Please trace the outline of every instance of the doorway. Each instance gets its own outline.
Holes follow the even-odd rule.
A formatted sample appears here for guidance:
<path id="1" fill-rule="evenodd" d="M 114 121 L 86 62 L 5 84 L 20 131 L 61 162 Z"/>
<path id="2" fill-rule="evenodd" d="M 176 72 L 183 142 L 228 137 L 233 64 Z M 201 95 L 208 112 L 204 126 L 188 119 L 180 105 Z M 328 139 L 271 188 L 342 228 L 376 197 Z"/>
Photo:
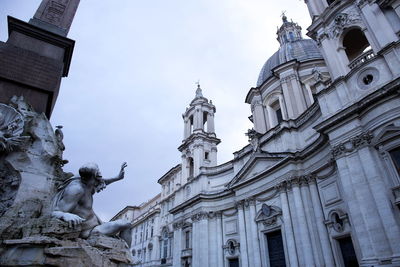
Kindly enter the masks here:
<path id="1" fill-rule="evenodd" d="M 344 264 L 345 267 L 359 267 L 358 261 L 356 256 L 353 244 L 350 236 L 349 236 L 339 239 L 338 240 Z"/>
<path id="2" fill-rule="evenodd" d="M 268 253 L 269 257 L 270 267 L 286 267 L 284 250 L 283 246 L 282 235 L 280 230 L 272 232 L 270 232 L 265 234 L 267 242 L 268 248 Z"/>
<path id="3" fill-rule="evenodd" d="M 234 258 L 232 259 L 228 259 L 228 266 L 231 267 L 239 267 L 239 262 L 238 258 Z"/>

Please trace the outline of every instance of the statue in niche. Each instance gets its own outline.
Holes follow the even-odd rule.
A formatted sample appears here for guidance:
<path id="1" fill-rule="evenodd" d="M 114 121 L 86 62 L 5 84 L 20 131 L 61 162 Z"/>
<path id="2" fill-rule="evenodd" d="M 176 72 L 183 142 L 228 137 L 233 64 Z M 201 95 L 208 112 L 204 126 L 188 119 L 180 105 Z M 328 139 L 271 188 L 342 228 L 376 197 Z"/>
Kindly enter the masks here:
<path id="1" fill-rule="evenodd" d="M 131 223 L 125 220 L 118 220 L 110 222 L 102 222 L 95 213 L 92 208 L 93 202 L 93 194 L 102 190 L 109 184 L 124 178 L 124 170 L 128 165 L 124 162 L 117 177 L 109 179 L 103 179 L 96 163 L 89 163 L 82 166 L 79 170 L 80 177 L 73 177 L 67 180 L 58 188 L 59 190 L 53 200 L 53 207 L 52 216 L 69 223 L 69 227 L 75 228 L 79 224 L 81 227 L 80 237 L 85 239 L 94 234 L 102 234 L 108 236 L 113 236 L 118 235 L 130 245 L 131 239 Z"/>

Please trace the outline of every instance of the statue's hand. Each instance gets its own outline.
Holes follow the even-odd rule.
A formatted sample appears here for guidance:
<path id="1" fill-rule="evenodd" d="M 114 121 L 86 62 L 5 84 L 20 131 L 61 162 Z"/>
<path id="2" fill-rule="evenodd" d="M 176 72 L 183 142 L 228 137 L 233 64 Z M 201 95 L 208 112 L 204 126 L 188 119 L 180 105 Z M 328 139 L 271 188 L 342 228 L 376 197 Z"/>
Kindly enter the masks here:
<path id="1" fill-rule="evenodd" d="M 70 213 L 64 213 L 62 216 L 62 220 L 68 222 L 70 228 L 75 228 L 76 226 L 81 224 L 81 223 L 86 220 L 77 215 Z"/>
<path id="2" fill-rule="evenodd" d="M 125 174 L 124 168 L 125 169 L 127 167 L 127 163 L 125 162 L 123 162 L 121 166 L 121 168 L 120 172 L 118 176 L 119 179 L 123 179 Z"/>

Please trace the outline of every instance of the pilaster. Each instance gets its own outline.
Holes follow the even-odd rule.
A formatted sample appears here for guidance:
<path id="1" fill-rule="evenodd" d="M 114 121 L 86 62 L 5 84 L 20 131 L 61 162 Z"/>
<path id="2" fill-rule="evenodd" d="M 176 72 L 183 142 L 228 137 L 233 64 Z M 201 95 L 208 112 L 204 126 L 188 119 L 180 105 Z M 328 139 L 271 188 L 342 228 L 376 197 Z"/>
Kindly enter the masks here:
<path id="1" fill-rule="evenodd" d="M 238 212 L 239 235 L 240 249 L 240 257 L 241 267 L 249 267 L 248 254 L 249 256 L 248 250 L 246 234 L 245 220 L 244 215 L 244 201 L 241 201 L 236 204 Z"/>

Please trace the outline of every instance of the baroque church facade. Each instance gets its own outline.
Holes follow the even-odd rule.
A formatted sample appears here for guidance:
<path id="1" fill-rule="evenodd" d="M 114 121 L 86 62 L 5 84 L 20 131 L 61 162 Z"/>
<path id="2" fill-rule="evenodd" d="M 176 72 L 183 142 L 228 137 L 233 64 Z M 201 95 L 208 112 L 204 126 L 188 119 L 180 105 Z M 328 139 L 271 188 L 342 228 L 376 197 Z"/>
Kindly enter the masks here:
<path id="1" fill-rule="evenodd" d="M 311 39 L 304 38 L 299 25 L 283 16 L 277 35 L 281 47 L 266 62 L 261 71 L 256 86 L 250 89 L 244 101 L 251 106 L 253 129 L 248 130 L 249 144 L 237 151 L 231 161 L 217 165 L 217 146 L 220 141 L 217 137 L 214 125 L 215 105 L 204 96 L 201 87 L 197 88 L 195 97 L 183 114 L 184 130 L 183 141 L 178 148 L 181 153 L 181 162 L 157 180 L 162 187 L 161 193 L 139 206 L 127 206 L 112 219 L 127 218 L 133 222 L 131 250 L 136 266 L 216 266 L 220 267 L 331 266 L 400 266 L 400 100 L 399 96 L 400 70 L 400 0 L 395 0 L 306 0 L 312 21 L 307 34 Z"/>

